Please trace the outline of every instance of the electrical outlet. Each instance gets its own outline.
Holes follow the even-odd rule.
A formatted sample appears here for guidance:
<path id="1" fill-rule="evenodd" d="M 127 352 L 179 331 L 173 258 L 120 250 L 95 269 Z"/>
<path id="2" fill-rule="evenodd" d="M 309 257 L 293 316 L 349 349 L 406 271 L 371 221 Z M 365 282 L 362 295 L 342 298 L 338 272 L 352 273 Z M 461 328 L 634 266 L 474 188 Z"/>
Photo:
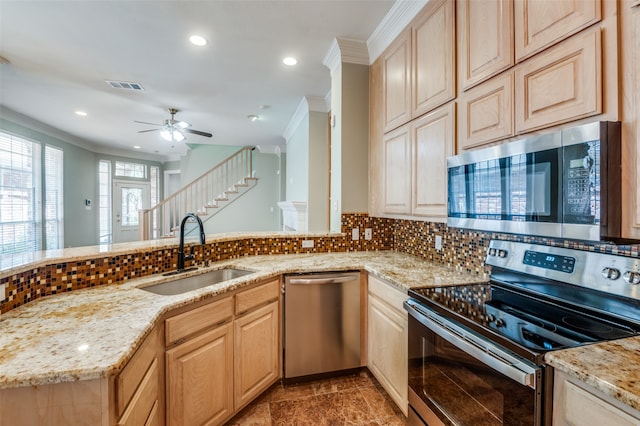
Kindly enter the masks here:
<path id="1" fill-rule="evenodd" d="M 365 240 L 372 240 L 372 228 L 365 228 Z"/>
<path id="2" fill-rule="evenodd" d="M 442 250 L 442 236 L 437 235 L 435 238 L 435 249 L 438 251 Z"/>
<path id="3" fill-rule="evenodd" d="M 359 228 L 352 228 L 352 240 L 359 240 Z"/>
<path id="4" fill-rule="evenodd" d="M 314 240 L 303 240 L 302 243 L 302 248 L 313 248 L 314 246 Z"/>

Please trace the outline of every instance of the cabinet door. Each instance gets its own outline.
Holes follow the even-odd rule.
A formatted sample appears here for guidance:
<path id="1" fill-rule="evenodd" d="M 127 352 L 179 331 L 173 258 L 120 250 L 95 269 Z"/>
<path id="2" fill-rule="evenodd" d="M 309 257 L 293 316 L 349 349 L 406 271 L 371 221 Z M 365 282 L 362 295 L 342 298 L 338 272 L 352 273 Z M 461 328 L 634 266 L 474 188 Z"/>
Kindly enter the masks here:
<path id="1" fill-rule="evenodd" d="M 412 155 L 413 161 L 412 168 L 412 214 L 418 216 L 425 216 L 446 218 L 447 214 L 447 157 L 453 155 L 455 136 L 455 101 L 444 106 L 412 122 Z"/>
<path id="2" fill-rule="evenodd" d="M 463 91 L 514 65 L 513 20 L 513 2 L 509 0 L 491 0 L 479 1 L 457 0 L 459 62 L 459 77 Z"/>
<path id="3" fill-rule="evenodd" d="M 278 302 L 276 301 L 243 316 L 235 320 L 235 334 L 234 381 L 235 405 L 237 409 L 248 403 L 279 378 L 279 315 Z"/>
<path id="4" fill-rule="evenodd" d="M 601 19 L 601 0 L 581 0 L 577 1 L 555 0 L 551 1 L 541 0 L 515 0 L 514 8 L 515 24 L 515 40 L 516 62 L 519 62 L 539 51 L 572 35 Z"/>
<path id="5" fill-rule="evenodd" d="M 369 294 L 368 299 L 368 367 L 390 396 L 406 415 L 407 411 L 408 362 L 407 347 L 407 321 L 406 312 L 397 311 L 374 295 Z"/>
<path id="6" fill-rule="evenodd" d="M 447 0 L 431 0 L 412 26 L 413 68 L 412 100 L 413 112 L 413 117 L 417 117 L 447 102 L 455 97 L 455 60 L 454 33 L 455 29 L 454 2 Z"/>
<path id="7" fill-rule="evenodd" d="M 169 425 L 206 425 L 222 424 L 233 412 L 233 327 L 230 323 L 207 332 L 171 349 L 166 352 L 166 365 L 167 419 Z"/>
<path id="8" fill-rule="evenodd" d="M 458 115 L 460 126 L 458 149 L 464 150 L 498 140 L 514 136 L 514 110 L 513 71 L 508 71 L 481 84 L 466 92 L 461 96 Z"/>
<path id="9" fill-rule="evenodd" d="M 411 82 L 410 78 L 411 64 L 411 34 L 409 30 L 405 30 L 393 43 L 383 55 L 383 81 L 384 131 L 387 132 L 409 121 L 411 117 Z"/>
<path id="10" fill-rule="evenodd" d="M 383 141 L 383 181 L 384 213 L 397 214 L 409 214 L 411 211 L 411 173 L 410 169 L 411 165 L 410 126 L 406 125 L 385 135 Z"/>
<path id="11" fill-rule="evenodd" d="M 597 28 L 588 32 L 579 34 L 519 65 L 515 72 L 516 128 L 517 134 L 601 113 L 602 109 L 602 75 L 601 52 L 601 30 Z"/>

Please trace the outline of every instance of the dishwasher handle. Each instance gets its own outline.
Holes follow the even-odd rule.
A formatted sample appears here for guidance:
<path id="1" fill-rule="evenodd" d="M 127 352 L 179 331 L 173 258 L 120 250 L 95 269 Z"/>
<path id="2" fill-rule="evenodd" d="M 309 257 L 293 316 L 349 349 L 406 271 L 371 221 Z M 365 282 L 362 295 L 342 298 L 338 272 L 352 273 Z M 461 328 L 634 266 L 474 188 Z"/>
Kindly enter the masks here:
<path id="1" fill-rule="evenodd" d="M 337 276 L 335 277 L 325 277 L 313 278 L 309 277 L 303 278 L 290 278 L 288 283 L 292 285 L 317 285 L 336 284 L 348 282 L 354 280 L 354 276 Z"/>

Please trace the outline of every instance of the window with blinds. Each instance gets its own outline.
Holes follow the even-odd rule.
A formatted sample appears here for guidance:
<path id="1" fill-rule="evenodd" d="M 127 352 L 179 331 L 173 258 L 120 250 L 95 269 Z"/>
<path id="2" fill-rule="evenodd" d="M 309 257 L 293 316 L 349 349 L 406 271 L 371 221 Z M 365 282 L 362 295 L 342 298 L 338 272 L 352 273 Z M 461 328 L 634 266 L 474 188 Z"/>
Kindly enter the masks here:
<path id="1" fill-rule="evenodd" d="M 27 252 L 47 249 L 62 248 L 64 239 L 63 220 L 63 151 L 55 147 L 45 146 L 43 159 L 41 144 L 0 131 L 0 254 Z"/>

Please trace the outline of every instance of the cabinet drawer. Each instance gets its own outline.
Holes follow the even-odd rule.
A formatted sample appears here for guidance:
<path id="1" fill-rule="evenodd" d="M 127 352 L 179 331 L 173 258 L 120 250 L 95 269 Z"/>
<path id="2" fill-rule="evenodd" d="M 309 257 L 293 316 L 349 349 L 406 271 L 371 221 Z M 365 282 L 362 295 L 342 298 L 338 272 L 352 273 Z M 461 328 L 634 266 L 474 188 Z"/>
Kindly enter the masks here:
<path id="1" fill-rule="evenodd" d="M 116 380 L 116 395 L 117 415 L 121 416 L 142 380 L 145 374 L 149 369 L 153 362 L 157 360 L 157 354 L 160 344 L 160 340 L 158 331 L 154 329 L 134 355 L 123 370 L 118 376 Z"/>
<path id="2" fill-rule="evenodd" d="M 406 312 L 403 307 L 403 302 L 408 299 L 408 294 L 391 286 L 378 278 L 369 275 L 368 280 L 368 290 L 369 294 L 383 301 L 389 305 L 404 316 L 406 316 Z"/>
<path id="3" fill-rule="evenodd" d="M 460 149 L 464 150 L 494 141 L 514 136 L 513 85 L 513 72 L 509 71 L 486 82 L 468 91 L 461 97 L 459 117 L 460 129 Z"/>
<path id="4" fill-rule="evenodd" d="M 602 109 L 602 93 L 601 34 L 599 27 L 587 33 L 578 35 L 516 67 L 516 131 L 519 133 L 550 126 L 601 113 Z"/>
<path id="5" fill-rule="evenodd" d="M 270 301 L 275 300 L 279 297 L 280 289 L 280 280 L 275 280 L 252 289 L 241 292 L 236 295 L 235 302 L 235 313 L 240 314 L 248 311 L 254 308 L 264 304 Z"/>
<path id="6" fill-rule="evenodd" d="M 158 400 L 158 360 L 154 359 L 151 365 L 146 371 L 142 381 L 137 391 L 134 395 L 121 418 L 116 425 L 120 426 L 154 424 L 154 413 L 157 419 L 158 412 L 157 408 Z"/>
<path id="7" fill-rule="evenodd" d="M 191 335 L 225 321 L 231 318 L 233 314 L 233 308 L 232 297 L 228 297 L 223 299 L 175 316 L 167 319 L 165 322 L 165 331 L 166 345 L 168 346 L 185 337 Z"/>

